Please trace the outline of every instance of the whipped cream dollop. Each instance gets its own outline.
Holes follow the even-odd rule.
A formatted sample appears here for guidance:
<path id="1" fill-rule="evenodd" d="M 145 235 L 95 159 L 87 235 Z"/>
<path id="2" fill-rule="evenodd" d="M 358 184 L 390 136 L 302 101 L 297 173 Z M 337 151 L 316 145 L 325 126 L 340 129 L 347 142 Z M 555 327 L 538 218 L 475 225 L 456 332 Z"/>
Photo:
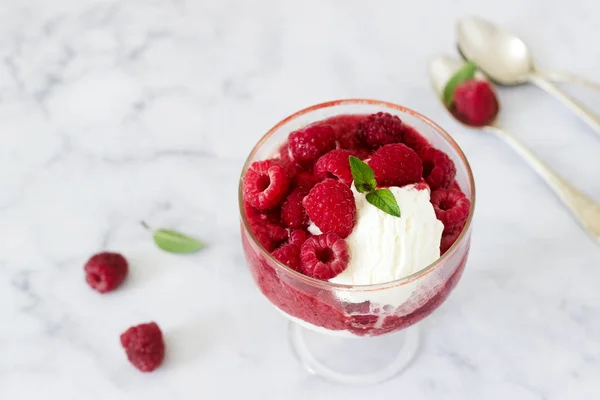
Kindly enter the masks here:
<path id="1" fill-rule="evenodd" d="M 388 214 L 367 202 L 365 195 L 360 193 L 352 186 L 357 208 L 357 220 L 353 231 L 346 239 L 350 255 L 350 261 L 346 270 L 328 281 L 334 283 L 352 285 L 364 285 L 384 283 L 403 278 L 424 268 L 440 257 L 440 243 L 443 229 L 443 225 L 436 217 L 433 206 L 430 202 L 430 189 L 422 184 L 388 188 L 396 199 L 401 211 L 401 218 Z"/>

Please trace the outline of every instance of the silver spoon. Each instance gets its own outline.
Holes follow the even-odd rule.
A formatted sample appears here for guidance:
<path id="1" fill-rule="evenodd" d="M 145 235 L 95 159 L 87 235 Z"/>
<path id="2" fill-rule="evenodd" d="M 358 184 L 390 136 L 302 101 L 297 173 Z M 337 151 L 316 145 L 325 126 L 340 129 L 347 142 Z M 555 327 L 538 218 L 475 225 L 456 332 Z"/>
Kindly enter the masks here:
<path id="1" fill-rule="evenodd" d="M 526 83 L 532 83 L 549 93 L 555 96 L 579 116 L 600 135 L 600 115 L 591 110 L 556 86 L 551 80 L 563 80 L 568 82 L 581 84 L 590 88 L 600 91 L 600 85 L 581 78 L 559 73 L 544 73 L 539 71 L 535 65 L 532 55 L 525 43 L 519 38 L 508 32 L 502 30 L 492 23 L 484 19 L 473 16 L 467 16 L 460 19 L 457 24 L 457 43 L 459 51 L 466 59 L 474 61 L 482 71 L 498 84 L 510 86 Z"/>
<path id="2" fill-rule="evenodd" d="M 486 126 L 476 127 L 468 125 L 457 119 L 462 124 L 473 129 L 480 129 L 492 133 L 503 139 L 527 161 L 555 193 L 585 230 L 600 244 L 600 205 L 582 192 L 570 184 L 513 135 L 501 127 L 496 116 L 496 120 Z M 441 56 L 431 62 L 429 71 L 431 83 L 440 101 L 444 88 L 450 78 L 464 63 L 463 61 L 449 56 Z M 483 79 L 483 75 L 479 72 L 476 77 Z"/>

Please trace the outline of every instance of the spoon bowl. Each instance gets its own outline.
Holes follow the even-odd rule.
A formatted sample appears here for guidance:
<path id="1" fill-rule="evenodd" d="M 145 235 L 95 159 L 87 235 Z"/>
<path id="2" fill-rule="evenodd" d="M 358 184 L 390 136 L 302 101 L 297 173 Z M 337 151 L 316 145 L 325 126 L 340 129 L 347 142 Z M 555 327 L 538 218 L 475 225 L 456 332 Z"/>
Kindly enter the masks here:
<path id="1" fill-rule="evenodd" d="M 500 84 L 510 86 L 517 85 L 527 82 L 531 73 L 536 70 L 532 55 L 527 46 L 520 38 L 499 28 L 487 20 L 473 16 L 468 16 L 460 19 L 457 25 L 457 46 L 461 54 L 467 59 L 472 60 L 494 81 Z"/>
<path id="2" fill-rule="evenodd" d="M 475 62 L 481 70 L 495 82 L 502 85 L 511 86 L 527 83 L 532 83 L 558 98 L 561 101 L 590 126 L 600 136 L 600 115 L 591 110 L 569 95 L 550 81 L 552 76 L 563 76 L 564 81 L 582 84 L 592 89 L 600 90 L 600 85 L 588 81 L 584 79 L 563 74 L 551 74 L 540 72 L 535 65 L 533 57 L 526 44 L 518 37 L 501 29 L 494 24 L 482 18 L 474 16 L 467 16 L 460 19 L 457 24 L 457 47 L 464 58 Z"/>

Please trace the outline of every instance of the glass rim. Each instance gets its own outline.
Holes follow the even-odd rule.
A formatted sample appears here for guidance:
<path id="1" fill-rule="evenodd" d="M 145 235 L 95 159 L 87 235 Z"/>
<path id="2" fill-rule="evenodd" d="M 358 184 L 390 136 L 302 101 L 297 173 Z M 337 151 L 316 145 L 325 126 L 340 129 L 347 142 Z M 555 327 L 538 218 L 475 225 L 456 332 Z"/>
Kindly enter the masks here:
<path id="1" fill-rule="evenodd" d="M 238 199 L 240 214 L 245 229 L 254 243 L 271 263 L 276 267 L 292 277 L 308 285 L 326 290 L 336 289 L 355 292 L 387 289 L 408 284 L 425 276 L 434 271 L 453 255 L 464 240 L 472 222 L 476 200 L 476 192 L 474 179 L 471 167 L 463 151 L 453 138 L 440 126 L 425 116 L 411 109 L 389 102 L 370 99 L 342 99 L 317 104 L 303 109 L 288 116 L 271 128 L 256 144 L 248 156 L 243 166 L 238 186 Z M 275 258 L 258 240 L 251 228 L 244 209 L 244 205 L 242 185 L 244 176 L 254 157 L 263 144 L 282 126 L 290 121 L 308 113 L 324 108 L 349 104 L 363 104 L 384 106 L 408 114 L 419 119 L 431 127 L 447 141 L 456 152 L 465 166 L 471 191 L 471 204 L 468 217 L 461 233 L 451 247 L 441 256 L 431 264 L 405 277 L 392 281 L 383 283 L 362 285 L 349 285 L 329 282 L 310 277 L 288 267 Z"/>

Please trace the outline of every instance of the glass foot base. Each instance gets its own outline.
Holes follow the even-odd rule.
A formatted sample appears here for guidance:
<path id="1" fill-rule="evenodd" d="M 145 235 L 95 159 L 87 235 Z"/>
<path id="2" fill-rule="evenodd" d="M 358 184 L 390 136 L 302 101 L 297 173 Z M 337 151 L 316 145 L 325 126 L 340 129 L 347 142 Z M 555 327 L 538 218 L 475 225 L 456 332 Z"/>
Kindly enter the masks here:
<path id="1" fill-rule="evenodd" d="M 414 359 L 418 351 L 420 340 L 420 332 L 418 324 L 399 332 L 375 337 L 353 338 L 346 338 L 314 332 L 290 321 L 289 326 L 289 338 L 291 346 L 296 356 L 303 366 L 311 373 L 336 383 L 353 384 L 372 384 L 388 380 L 403 371 Z"/>

